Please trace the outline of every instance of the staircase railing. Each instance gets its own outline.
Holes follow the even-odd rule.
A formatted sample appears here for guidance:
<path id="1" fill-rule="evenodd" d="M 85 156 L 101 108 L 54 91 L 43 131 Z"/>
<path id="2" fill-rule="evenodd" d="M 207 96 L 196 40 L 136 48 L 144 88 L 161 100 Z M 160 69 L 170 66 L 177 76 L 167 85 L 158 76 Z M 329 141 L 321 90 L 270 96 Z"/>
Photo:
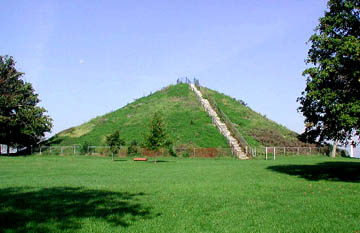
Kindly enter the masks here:
<path id="1" fill-rule="evenodd" d="M 205 89 L 200 87 L 199 89 L 202 93 L 204 97 L 208 100 L 211 106 L 218 115 L 220 119 L 224 122 L 227 127 L 232 135 L 238 142 L 244 151 L 246 155 L 253 157 L 254 153 L 255 150 L 251 147 L 249 145 L 246 140 L 231 121 L 230 120 L 226 114 L 219 108 L 215 100 L 209 95 Z"/>

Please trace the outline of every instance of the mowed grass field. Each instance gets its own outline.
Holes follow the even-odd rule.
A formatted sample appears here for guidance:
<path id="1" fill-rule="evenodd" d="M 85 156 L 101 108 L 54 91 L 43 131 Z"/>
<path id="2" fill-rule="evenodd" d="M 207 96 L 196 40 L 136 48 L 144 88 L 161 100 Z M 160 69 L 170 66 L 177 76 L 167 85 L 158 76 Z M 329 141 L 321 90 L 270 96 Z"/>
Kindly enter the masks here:
<path id="1" fill-rule="evenodd" d="M 178 159 L 174 158 L 160 158 L 158 163 L 149 162 L 135 162 L 130 159 L 119 158 L 113 163 L 110 158 L 78 156 L 30 156 L 26 157 L 0 157 L 0 232 L 328 232 L 360 232 L 360 161 L 351 159 L 332 159 L 321 156 L 312 156 L 280 157 L 274 161 L 257 160 L 243 161 L 232 158 L 203 159 L 199 158 Z"/>

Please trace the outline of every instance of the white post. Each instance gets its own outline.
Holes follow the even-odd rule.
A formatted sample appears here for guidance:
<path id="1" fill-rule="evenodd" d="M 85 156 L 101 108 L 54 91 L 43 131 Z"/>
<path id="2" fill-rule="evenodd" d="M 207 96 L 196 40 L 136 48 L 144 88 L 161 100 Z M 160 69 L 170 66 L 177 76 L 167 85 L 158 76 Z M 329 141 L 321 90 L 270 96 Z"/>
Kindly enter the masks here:
<path id="1" fill-rule="evenodd" d="M 286 148 L 284 146 L 283 151 L 284 149 L 284 155 L 286 155 Z"/>
<path id="2" fill-rule="evenodd" d="M 40 145 L 40 156 L 42 154 L 41 147 Z"/>
<path id="3" fill-rule="evenodd" d="M 273 150 L 273 158 L 275 161 L 276 153 L 276 147 L 274 147 Z"/>
<path id="4" fill-rule="evenodd" d="M 351 143 L 350 148 L 350 157 L 352 157 L 353 159 L 354 155 L 354 147 L 353 143 Z"/>
<path id="5" fill-rule="evenodd" d="M 266 146 L 266 150 L 265 157 L 267 161 L 267 155 L 268 151 Z"/>
<path id="6" fill-rule="evenodd" d="M 299 146 L 297 149 L 297 155 L 299 155 Z"/>
<path id="7" fill-rule="evenodd" d="M 310 146 L 310 156 L 312 152 L 312 148 Z"/>
<path id="8" fill-rule="evenodd" d="M 76 153 L 76 148 L 74 144 L 73 149 L 74 147 L 74 156 Z"/>

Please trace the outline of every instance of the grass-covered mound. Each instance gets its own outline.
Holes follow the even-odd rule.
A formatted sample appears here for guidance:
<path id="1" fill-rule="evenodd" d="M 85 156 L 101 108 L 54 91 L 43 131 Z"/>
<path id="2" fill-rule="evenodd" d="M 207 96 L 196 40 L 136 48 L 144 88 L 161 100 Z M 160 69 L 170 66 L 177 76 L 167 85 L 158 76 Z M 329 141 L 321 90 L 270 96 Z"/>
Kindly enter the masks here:
<path id="1" fill-rule="evenodd" d="M 340 158 L 334 159 L 321 156 L 280 157 L 275 161 L 256 160 L 242 161 L 230 158 L 212 159 L 186 159 L 164 158 L 156 164 L 149 162 L 136 162 L 124 159 L 112 162 L 110 158 L 75 156 L 53 156 L 0 157 L 0 232 L 195 232 L 356 232 L 360 230 L 359 212 L 360 178 L 360 161 Z"/>
<path id="2" fill-rule="evenodd" d="M 161 111 L 164 119 L 169 137 L 176 147 L 220 147 L 225 148 L 229 147 L 226 140 L 212 123 L 211 119 L 204 110 L 195 94 L 190 88 L 188 84 L 178 84 L 169 86 L 148 96 L 138 99 L 122 108 L 102 116 L 97 117 L 82 125 L 65 130 L 56 135 L 47 142 L 52 145 L 66 145 L 83 144 L 86 142 L 90 145 L 104 145 L 106 136 L 118 130 L 128 146 L 134 139 L 141 145 L 144 140 L 144 135 L 148 132 L 150 119 L 154 112 Z M 212 98 L 220 109 L 231 121 L 246 140 L 250 146 L 256 147 L 263 146 L 306 146 L 297 139 L 298 134 L 256 112 L 247 106 L 242 102 L 228 96 L 206 88 L 200 88 L 203 94 Z"/>
<path id="3" fill-rule="evenodd" d="M 197 97 L 187 84 L 180 84 L 167 87 L 148 96 L 138 99 L 122 108 L 102 116 L 97 117 L 82 125 L 65 130 L 56 135 L 49 140 L 49 144 L 56 145 L 65 145 L 82 144 L 86 142 L 91 145 L 104 145 L 106 136 L 119 129 L 121 137 L 125 140 L 127 145 L 135 139 L 140 145 L 144 138 L 144 134 L 148 133 L 148 129 L 151 117 L 155 111 L 161 111 L 166 127 L 167 133 L 175 146 L 189 145 L 199 147 L 217 147 L 228 148 L 226 140 L 212 124 L 211 119 L 203 109 Z"/>

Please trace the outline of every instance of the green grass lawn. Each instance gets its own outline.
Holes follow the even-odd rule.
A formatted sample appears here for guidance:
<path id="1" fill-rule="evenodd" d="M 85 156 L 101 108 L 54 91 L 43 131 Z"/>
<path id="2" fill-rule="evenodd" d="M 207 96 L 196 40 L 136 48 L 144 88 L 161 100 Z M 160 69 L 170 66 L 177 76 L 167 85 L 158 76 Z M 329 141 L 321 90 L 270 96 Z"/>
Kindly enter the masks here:
<path id="1" fill-rule="evenodd" d="M 208 159 L 192 158 L 187 159 L 163 158 L 156 164 L 149 162 L 134 162 L 129 159 L 122 159 L 112 162 L 110 158 L 77 156 L 31 156 L 27 157 L 0 157 L 0 232 L 328 232 L 360 232 L 360 161 L 348 159 L 333 159 L 317 156 L 280 157 L 275 160 L 258 160 L 242 161 L 231 158 Z"/>

